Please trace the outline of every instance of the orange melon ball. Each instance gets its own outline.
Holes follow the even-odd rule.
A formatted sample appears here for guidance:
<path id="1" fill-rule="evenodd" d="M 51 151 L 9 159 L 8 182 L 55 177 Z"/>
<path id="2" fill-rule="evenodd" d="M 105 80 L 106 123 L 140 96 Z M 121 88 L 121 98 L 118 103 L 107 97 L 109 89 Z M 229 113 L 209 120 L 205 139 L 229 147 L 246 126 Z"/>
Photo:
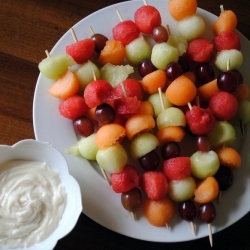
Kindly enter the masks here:
<path id="1" fill-rule="evenodd" d="M 185 136 L 185 132 L 184 129 L 178 126 L 170 126 L 168 127 L 163 128 L 159 130 L 158 129 L 156 136 L 160 143 L 161 144 L 163 144 L 167 142 L 173 141 L 177 142 L 181 142 L 184 136 Z"/>
<path id="2" fill-rule="evenodd" d="M 58 80 L 53 83 L 52 84 L 48 90 L 48 93 L 57 98 L 62 99 L 60 100 L 65 100 L 74 95 L 76 95 L 80 88 L 80 83 L 78 78 L 75 73 L 74 73 L 69 70 L 67 70 Z"/>
<path id="3" fill-rule="evenodd" d="M 221 164 L 222 165 L 229 167 L 233 169 L 238 169 L 241 165 L 241 157 L 240 155 L 234 148 L 228 147 L 225 146 L 217 150 L 216 151 L 217 154 Z"/>
<path id="4" fill-rule="evenodd" d="M 200 183 L 198 185 L 195 191 L 194 192 L 194 201 L 200 204 L 202 204 L 207 203 L 212 201 L 218 196 L 219 192 L 219 186 L 217 181 L 214 177 L 210 176 L 212 177 L 208 177 L 205 179 Z"/>
<path id="5" fill-rule="evenodd" d="M 141 108 L 140 113 L 142 114 L 146 114 L 150 115 L 154 117 L 155 114 L 153 106 L 149 101 L 144 101 L 142 102 L 141 103 Z"/>
<path id="6" fill-rule="evenodd" d="M 173 104 L 178 106 L 182 106 L 186 105 L 194 99 L 196 95 L 197 90 L 195 85 L 190 79 L 183 75 L 182 75 L 177 78 L 170 84 L 166 90 L 166 96 L 169 101 Z"/>
<path id="7" fill-rule="evenodd" d="M 217 85 L 217 79 L 216 79 L 212 80 L 212 81 L 202 85 L 203 86 L 198 87 L 197 92 L 198 92 L 198 96 L 200 97 L 202 101 L 206 102 L 210 102 L 209 101 L 214 94 L 215 93 L 219 91 L 219 89 Z"/>
<path id="8" fill-rule="evenodd" d="M 126 133 L 128 139 L 132 140 L 136 135 L 142 132 L 147 132 L 154 128 L 155 126 L 155 121 L 152 115 L 146 114 L 135 114 L 128 118 L 125 125 Z"/>
<path id="9" fill-rule="evenodd" d="M 236 29 L 237 23 L 237 17 L 233 11 L 229 10 L 226 10 L 221 12 L 219 17 L 215 23 L 214 21 L 212 28 L 213 26 L 213 30 L 217 36 L 218 35 L 222 32 L 225 31 L 233 31 Z"/>
<path id="10" fill-rule="evenodd" d="M 96 144 L 98 149 L 103 149 L 113 145 L 117 143 L 117 142 L 121 142 L 124 137 L 126 136 L 126 132 L 125 128 L 121 125 L 112 123 L 113 124 L 108 124 L 101 127 L 96 133 Z"/>
<path id="11" fill-rule="evenodd" d="M 237 99 L 238 101 L 245 100 L 248 98 L 249 94 L 249 86 L 247 84 L 243 83 L 244 84 L 239 84 L 236 90 L 233 92 L 232 93 Z"/>
<path id="12" fill-rule="evenodd" d="M 143 205 L 143 212 L 145 216 L 151 225 L 158 227 L 166 226 L 173 217 L 174 215 L 174 205 L 172 201 L 166 196 L 164 198 L 156 201 L 154 200 L 146 199 Z"/>
<path id="13" fill-rule="evenodd" d="M 143 77 L 141 81 L 140 80 L 141 85 L 145 92 L 146 92 L 149 94 L 153 94 L 158 92 L 158 88 L 164 88 L 165 85 L 167 81 L 167 79 L 165 71 L 159 69 L 155 71 L 150 73 Z"/>
<path id="14" fill-rule="evenodd" d="M 179 21 L 183 19 L 196 13 L 197 7 L 197 1 L 195 0 L 170 0 L 168 4 L 168 7 L 170 15 L 177 21 Z"/>
<path id="15" fill-rule="evenodd" d="M 125 49 L 124 45 L 120 42 L 115 40 L 108 40 L 105 46 L 101 52 L 98 61 L 103 65 L 104 65 L 108 63 L 115 65 L 118 65 L 122 63 L 125 57 Z"/>
<path id="16" fill-rule="evenodd" d="M 194 84 L 196 82 L 196 78 L 195 73 L 194 73 L 190 71 L 183 73 L 183 75 L 190 79 Z"/>

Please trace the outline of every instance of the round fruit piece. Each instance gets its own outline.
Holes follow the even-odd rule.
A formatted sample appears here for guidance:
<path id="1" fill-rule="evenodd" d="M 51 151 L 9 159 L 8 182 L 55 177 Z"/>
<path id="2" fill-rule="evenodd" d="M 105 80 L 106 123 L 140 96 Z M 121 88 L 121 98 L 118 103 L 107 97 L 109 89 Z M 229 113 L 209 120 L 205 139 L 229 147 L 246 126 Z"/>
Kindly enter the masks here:
<path id="1" fill-rule="evenodd" d="M 196 183 L 193 177 L 189 176 L 191 177 L 187 177 L 180 180 L 173 180 L 169 182 L 168 194 L 171 199 L 176 202 L 182 202 L 190 199 L 193 198 L 195 189 L 196 189 Z"/>
<path id="2" fill-rule="evenodd" d="M 190 158 L 191 162 L 191 169 L 193 176 L 194 176 L 200 179 L 203 179 L 207 177 L 212 176 L 218 171 L 220 164 L 220 162 L 218 156 L 215 152 L 211 150 L 212 151 L 204 152 L 198 151 L 193 154 Z"/>
<path id="3" fill-rule="evenodd" d="M 128 158 L 126 151 L 122 145 L 118 143 L 116 143 L 116 144 L 104 149 L 99 149 L 96 155 L 96 160 L 99 165 L 103 170 L 108 172 L 111 173 L 118 173 L 122 171 L 127 162 Z"/>

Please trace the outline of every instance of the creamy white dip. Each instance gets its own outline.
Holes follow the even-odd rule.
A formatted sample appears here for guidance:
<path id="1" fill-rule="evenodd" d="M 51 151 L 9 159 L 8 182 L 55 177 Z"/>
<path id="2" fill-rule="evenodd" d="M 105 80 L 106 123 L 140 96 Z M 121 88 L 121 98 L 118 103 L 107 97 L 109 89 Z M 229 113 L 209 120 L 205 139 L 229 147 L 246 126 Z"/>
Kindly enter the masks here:
<path id="1" fill-rule="evenodd" d="M 59 178 L 59 174 L 46 163 L 33 161 L 13 160 L 0 165 L 0 246 L 8 248 L 28 247 L 40 242 L 49 237 L 57 227 L 64 211 L 66 200 L 66 194 L 65 189 Z"/>

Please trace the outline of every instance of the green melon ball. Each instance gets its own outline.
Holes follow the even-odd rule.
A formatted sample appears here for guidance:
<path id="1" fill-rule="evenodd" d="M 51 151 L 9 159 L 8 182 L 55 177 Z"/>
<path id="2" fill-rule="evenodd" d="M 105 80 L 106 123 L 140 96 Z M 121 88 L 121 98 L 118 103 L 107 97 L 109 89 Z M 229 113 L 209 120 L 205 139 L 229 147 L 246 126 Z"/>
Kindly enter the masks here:
<path id="1" fill-rule="evenodd" d="M 169 35 L 167 42 L 167 44 L 168 44 L 178 49 L 179 56 L 181 56 L 186 52 L 188 45 L 188 43 L 186 39 L 180 36 L 174 35 Z"/>
<path id="2" fill-rule="evenodd" d="M 230 49 L 232 50 L 223 50 L 217 53 L 214 63 L 217 68 L 222 71 L 227 71 L 228 69 L 228 61 L 229 59 L 230 70 L 239 69 L 241 66 L 243 62 L 243 56 L 241 51 L 234 49 Z"/>
<path id="3" fill-rule="evenodd" d="M 187 200 L 193 198 L 194 194 L 194 190 L 196 189 L 196 183 L 193 177 L 189 177 L 179 180 L 173 180 L 169 182 L 169 186 L 168 191 L 169 196 L 173 201 L 178 202 L 186 201 Z"/>
<path id="4" fill-rule="evenodd" d="M 186 120 L 185 115 L 183 112 L 183 111 L 176 107 L 169 107 L 169 108 L 162 110 L 158 116 L 156 120 L 156 123 L 159 130 L 166 127 L 171 126 L 180 126 L 185 127 L 186 125 Z"/>
<path id="5" fill-rule="evenodd" d="M 110 173 L 118 173 L 122 171 L 127 162 L 128 158 L 126 151 L 123 146 L 118 143 L 116 143 L 116 144 L 104 149 L 99 149 L 96 156 L 96 160 L 100 167 L 104 170 Z"/>
<path id="6" fill-rule="evenodd" d="M 78 142 L 78 149 L 81 155 L 88 160 L 96 160 L 96 156 L 98 149 L 96 143 L 96 133 L 94 133 L 89 136 L 81 139 Z"/>
<path id="7" fill-rule="evenodd" d="M 187 17 L 177 22 L 177 29 L 179 33 L 182 37 L 188 41 L 190 41 L 200 37 L 204 34 L 206 27 L 205 23 L 202 17 L 196 14 L 195 13 L 194 15 Z"/>
<path id="8" fill-rule="evenodd" d="M 244 125 L 248 124 L 250 121 L 250 101 L 248 100 L 243 100 L 239 102 L 239 106 L 238 111 L 236 115 L 236 116 L 242 123 Z"/>
<path id="9" fill-rule="evenodd" d="M 126 56 L 125 56 L 129 63 L 133 65 L 137 65 L 144 60 L 150 58 L 152 49 L 149 43 L 145 40 L 143 36 L 139 36 L 139 37 L 135 39 L 127 45 L 125 46 L 125 50 Z"/>
<path id="10" fill-rule="evenodd" d="M 94 74 L 96 79 L 100 79 L 100 71 L 98 67 L 92 62 L 91 61 L 87 61 L 87 62 L 80 66 L 75 72 L 75 73 L 77 76 L 81 85 L 81 88 L 84 90 L 87 85 L 94 80 Z"/>
<path id="11" fill-rule="evenodd" d="M 48 57 L 44 59 L 39 63 L 38 67 L 41 73 L 47 78 L 52 79 L 54 80 L 59 78 L 65 73 L 68 68 L 76 64 L 76 63 L 73 58 L 69 55 L 65 53 L 61 54 L 60 54 Z"/>
<path id="12" fill-rule="evenodd" d="M 158 146 L 159 146 L 159 142 L 156 136 L 150 133 L 144 133 L 137 135 L 131 142 L 130 146 L 130 150 L 131 154 L 134 159 L 137 159 L 145 155 L 153 150 Z"/>
<path id="13" fill-rule="evenodd" d="M 162 108 L 160 95 L 157 91 L 157 93 L 152 94 L 148 97 L 148 101 L 152 104 L 154 110 L 155 116 L 156 118 L 159 115 L 162 110 Z M 162 100 L 164 104 L 164 107 L 167 108 L 172 107 L 173 105 L 167 98 L 165 94 L 165 93 L 162 92 L 161 94 Z"/>
<path id="14" fill-rule="evenodd" d="M 115 87 L 126 79 L 127 79 L 130 74 L 134 73 L 134 69 L 132 66 L 128 65 L 115 65 L 108 63 L 107 63 L 100 69 L 101 77 L 101 79 L 105 80 L 111 84 L 113 88 L 114 87 Z"/>
<path id="15" fill-rule="evenodd" d="M 231 143 L 236 139 L 235 129 L 234 128 L 229 122 L 225 121 L 217 121 L 215 124 L 215 125 L 212 130 L 208 133 L 208 136 L 211 142 L 213 148 L 217 148 Z"/>
<path id="16" fill-rule="evenodd" d="M 220 162 L 218 156 L 215 152 L 211 150 L 212 151 L 204 152 L 198 151 L 193 154 L 190 158 L 191 162 L 191 169 L 193 176 L 198 177 L 196 178 L 202 179 L 212 176 L 218 171 L 220 164 Z"/>
<path id="17" fill-rule="evenodd" d="M 165 70 L 167 66 L 170 62 L 178 62 L 179 58 L 179 54 L 178 49 L 166 43 L 158 43 L 153 46 L 151 57 L 151 60 L 154 66 L 159 69 Z"/>

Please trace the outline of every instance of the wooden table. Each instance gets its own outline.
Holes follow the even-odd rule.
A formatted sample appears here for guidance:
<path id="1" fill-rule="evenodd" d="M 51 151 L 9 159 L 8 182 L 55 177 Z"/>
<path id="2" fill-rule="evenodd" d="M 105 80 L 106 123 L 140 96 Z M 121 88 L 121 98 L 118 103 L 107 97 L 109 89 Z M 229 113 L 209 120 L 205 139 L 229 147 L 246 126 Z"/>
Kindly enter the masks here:
<path id="1" fill-rule="evenodd" d="M 30 138 L 35 138 L 34 133 L 32 119 L 32 112 L 33 96 L 39 71 L 37 65 L 45 57 L 44 50 L 46 49 L 50 50 L 64 33 L 77 22 L 91 13 L 109 5 L 114 4 L 121 1 L 111 0 L 97 0 L 93 1 L 81 0 L 52 0 L 48 1 L 40 0 L 0 0 L 0 144 L 12 145 L 20 140 Z M 161 243 L 146 242 L 126 237 L 111 231 L 101 226 L 82 214 L 76 226 L 72 232 L 64 238 L 59 241 L 55 249 L 59 250 L 70 249 L 173 249 L 210 249 L 208 238 L 199 239 L 195 241 L 165 244 Z M 238 222 L 221 232 L 214 234 L 214 249 L 250 249 L 250 212 Z M 198 6 L 217 15 L 220 13 L 219 5 L 223 4 L 225 8 L 233 10 L 236 14 L 238 18 L 238 30 L 242 33 L 250 40 L 250 24 L 249 20 L 250 8 L 250 2 L 246 0 L 237 1 L 233 0 L 222 0 L 219 2 L 216 0 L 204 1 L 198 0 Z"/>

